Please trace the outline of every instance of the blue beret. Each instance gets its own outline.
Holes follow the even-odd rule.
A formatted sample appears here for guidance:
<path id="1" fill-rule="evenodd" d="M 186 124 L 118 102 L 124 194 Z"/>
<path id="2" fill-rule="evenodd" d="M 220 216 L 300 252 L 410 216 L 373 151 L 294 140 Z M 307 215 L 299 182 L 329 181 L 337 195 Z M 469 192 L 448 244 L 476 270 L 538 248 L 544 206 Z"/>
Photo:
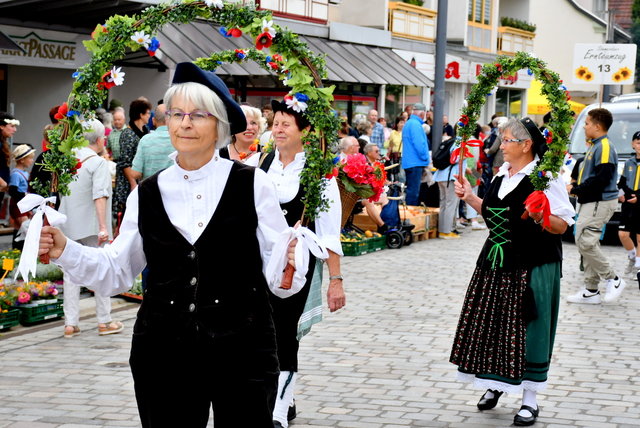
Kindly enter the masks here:
<path id="1" fill-rule="evenodd" d="M 224 104 L 226 108 L 228 117 L 230 124 L 230 131 L 232 135 L 243 132 L 246 128 L 246 118 L 244 113 L 240 107 L 232 97 L 225 83 L 213 72 L 203 70 L 190 62 L 185 62 L 177 64 L 172 84 L 192 82 L 201 84 L 207 87 L 217 94 Z"/>

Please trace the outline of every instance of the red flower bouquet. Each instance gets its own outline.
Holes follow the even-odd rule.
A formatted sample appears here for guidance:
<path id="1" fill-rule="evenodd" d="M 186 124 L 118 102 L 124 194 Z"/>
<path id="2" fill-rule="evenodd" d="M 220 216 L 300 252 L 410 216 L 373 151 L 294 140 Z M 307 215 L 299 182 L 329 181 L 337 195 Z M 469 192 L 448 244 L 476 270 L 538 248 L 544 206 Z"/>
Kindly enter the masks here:
<path id="1" fill-rule="evenodd" d="M 357 154 L 349 155 L 338 164 L 338 179 L 347 191 L 354 193 L 361 198 L 367 198 L 370 202 L 374 202 L 378 201 L 383 191 L 386 178 L 386 172 L 383 164 L 376 162 L 371 166 L 363 154 Z"/>

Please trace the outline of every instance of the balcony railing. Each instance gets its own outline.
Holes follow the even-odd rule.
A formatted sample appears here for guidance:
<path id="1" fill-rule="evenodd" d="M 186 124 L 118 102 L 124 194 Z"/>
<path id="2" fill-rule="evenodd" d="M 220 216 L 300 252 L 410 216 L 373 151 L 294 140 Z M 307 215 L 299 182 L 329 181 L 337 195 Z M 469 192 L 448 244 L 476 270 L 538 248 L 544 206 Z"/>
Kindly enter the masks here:
<path id="1" fill-rule="evenodd" d="M 483 52 L 492 52 L 491 46 L 492 26 L 471 21 L 468 21 L 467 32 L 467 47 L 471 50 Z"/>
<path id="2" fill-rule="evenodd" d="M 533 52 L 533 41 L 535 37 L 535 33 L 510 27 L 506 27 L 498 27 L 498 54 L 514 55 L 516 52 L 521 51 L 531 53 Z"/>
<path id="3" fill-rule="evenodd" d="M 389 29 L 394 36 L 411 39 L 432 42 L 435 40 L 436 23 L 437 12 L 429 9 L 401 2 L 390 1 L 389 4 Z"/>
<path id="4" fill-rule="evenodd" d="M 260 9 L 268 9 L 273 11 L 275 16 L 281 16 L 289 18 L 322 23 L 326 23 L 328 19 L 329 0 L 250 0 L 255 2 Z M 244 0 L 245 4 L 248 1 Z"/>

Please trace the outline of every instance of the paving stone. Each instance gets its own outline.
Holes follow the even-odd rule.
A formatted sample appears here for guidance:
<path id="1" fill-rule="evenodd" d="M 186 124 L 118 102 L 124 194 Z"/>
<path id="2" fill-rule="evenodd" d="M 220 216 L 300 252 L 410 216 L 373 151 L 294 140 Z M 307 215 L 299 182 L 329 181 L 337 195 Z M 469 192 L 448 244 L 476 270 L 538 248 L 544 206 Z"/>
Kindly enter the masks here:
<path id="1" fill-rule="evenodd" d="M 509 427 L 520 405 L 520 396 L 504 396 L 495 410 L 480 413 L 474 405 L 483 393 L 457 381 L 454 366 L 447 361 L 465 291 L 486 232 L 465 233 L 461 240 L 426 240 L 404 248 L 342 259 L 348 307 L 334 314 L 325 311 L 323 323 L 316 325 L 300 346 L 300 371 L 296 388 L 298 415 L 291 428 Z M 128 363 L 132 330 L 138 306 L 127 304 L 113 318 L 124 321 L 124 333 L 103 338 L 95 334 L 96 319 L 89 315 L 80 320 L 84 333 L 72 339 L 63 339 L 61 325 L 37 330 L 25 328 L 17 335 L 0 336 L 0 384 L 10 392 L 0 407 L 0 428 L 75 428 L 140 426 Z M 631 279 L 617 304 L 596 306 L 567 304 L 563 298 L 582 287 L 583 275 L 579 270 L 579 256 L 573 244 L 564 244 L 564 274 L 559 324 L 549 380 L 549 388 L 538 395 L 541 413 L 537 426 L 548 428 L 584 427 L 613 428 L 637 427 L 640 419 L 640 368 L 640 331 L 632 327 L 640 324 L 640 294 Z M 605 253 L 617 271 L 623 271 L 625 254 L 621 247 L 605 247 Z"/>

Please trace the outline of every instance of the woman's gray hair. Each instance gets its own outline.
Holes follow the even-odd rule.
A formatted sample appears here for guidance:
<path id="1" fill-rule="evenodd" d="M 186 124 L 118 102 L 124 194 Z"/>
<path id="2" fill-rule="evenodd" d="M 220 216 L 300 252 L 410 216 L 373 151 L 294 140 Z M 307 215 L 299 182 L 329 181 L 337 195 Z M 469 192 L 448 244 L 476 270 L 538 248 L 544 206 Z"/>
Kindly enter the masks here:
<path id="1" fill-rule="evenodd" d="M 241 108 L 246 118 L 252 118 L 257 121 L 259 126 L 258 133 L 260 136 L 264 131 L 266 127 L 266 119 L 262 116 L 262 112 L 257 108 L 247 105 L 240 105 Z"/>
<path id="2" fill-rule="evenodd" d="M 509 120 L 507 117 L 503 116 L 499 116 L 497 117 L 496 117 L 492 120 L 492 124 L 494 127 L 498 127 L 503 124 L 505 123 Z"/>
<path id="3" fill-rule="evenodd" d="M 95 119 L 90 119 L 85 122 L 87 127 L 83 133 L 84 138 L 88 140 L 91 145 L 95 144 L 99 138 L 105 137 L 105 127 L 99 120 Z"/>
<path id="4" fill-rule="evenodd" d="M 364 121 L 366 122 L 362 122 L 357 125 L 357 131 L 362 135 L 367 135 L 372 129 L 372 124 L 368 121 Z"/>
<path id="5" fill-rule="evenodd" d="M 102 114 L 101 119 L 102 123 L 104 124 L 106 128 L 112 128 L 113 126 L 113 116 L 111 113 L 107 112 L 106 112 Z"/>
<path id="6" fill-rule="evenodd" d="M 172 103 L 173 97 L 178 96 L 183 98 L 183 100 L 191 102 L 195 107 L 195 109 L 207 111 L 212 114 L 217 120 L 217 137 L 216 148 L 222 148 L 228 144 L 230 136 L 230 127 L 226 107 L 220 98 L 212 90 L 201 84 L 193 82 L 186 82 L 173 85 L 167 90 L 163 98 L 168 110 L 172 108 Z"/>
<path id="7" fill-rule="evenodd" d="M 377 144 L 372 143 L 367 143 L 363 149 L 363 151 L 365 155 L 372 151 L 374 148 L 378 147 Z"/>
<path id="8" fill-rule="evenodd" d="M 338 148 L 339 152 L 344 152 L 352 143 L 354 140 L 358 141 L 352 136 L 348 136 L 341 138 L 339 141 Z"/>
<path id="9" fill-rule="evenodd" d="M 511 118 L 499 126 L 499 130 L 501 135 L 508 129 L 515 139 L 523 140 L 533 139 L 523 124 L 519 120 L 515 118 Z"/>

